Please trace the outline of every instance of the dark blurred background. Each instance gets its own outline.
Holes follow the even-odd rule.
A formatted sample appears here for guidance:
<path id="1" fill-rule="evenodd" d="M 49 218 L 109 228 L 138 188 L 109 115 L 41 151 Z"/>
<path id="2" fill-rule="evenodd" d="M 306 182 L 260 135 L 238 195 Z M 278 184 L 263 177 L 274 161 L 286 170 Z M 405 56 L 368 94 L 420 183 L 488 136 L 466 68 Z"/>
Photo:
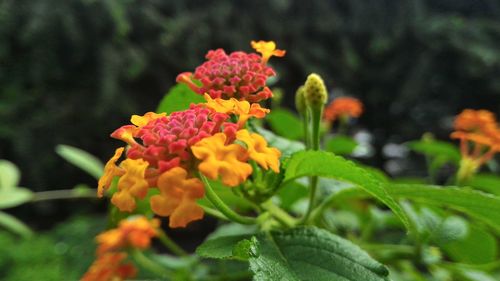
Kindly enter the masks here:
<path id="1" fill-rule="evenodd" d="M 448 136 L 452 117 L 464 108 L 485 108 L 500 113 L 500 1 L 496 0 L 377 0 L 299 1 L 277 0 L 233 1 L 91 0 L 0 0 L 0 158 L 7 159 L 18 165 L 22 172 L 22 185 L 37 191 L 72 187 L 79 183 L 95 186 L 94 180 L 56 155 L 53 148 L 58 144 L 69 144 L 86 150 L 106 161 L 120 142 L 108 138 L 111 131 L 128 122 L 129 115 L 153 110 L 166 91 L 174 84 L 177 73 L 192 70 L 203 61 L 207 50 L 221 47 L 229 51 L 239 50 L 250 51 L 249 41 L 253 39 L 275 40 L 279 47 L 287 50 L 287 57 L 271 59 L 280 76 L 276 85 L 285 90 L 285 104 L 291 107 L 295 90 L 311 71 L 321 74 L 329 86 L 361 99 L 365 105 L 365 113 L 358 123 L 373 133 L 376 152 L 372 162 L 383 168 L 384 158 L 379 151 L 386 142 L 399 143 L 420 137 L 427 130 L 444 139 Z M 46 216 L 71 209 L 63 205 L 44 209 Z"/>

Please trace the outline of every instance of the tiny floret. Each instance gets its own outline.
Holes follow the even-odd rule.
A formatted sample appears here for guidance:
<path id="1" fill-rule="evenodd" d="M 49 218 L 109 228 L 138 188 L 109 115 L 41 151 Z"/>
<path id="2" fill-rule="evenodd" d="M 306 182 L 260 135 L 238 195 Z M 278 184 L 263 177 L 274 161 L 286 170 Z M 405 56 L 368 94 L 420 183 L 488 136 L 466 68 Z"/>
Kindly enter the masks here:
<path id="1" fill-rule="evenodd" d="M 251 41 L 251 45 L 253 49 L 262 54 L 262 59 L 263 63 L 267 63 L 270 57 L 274 56 L 278 57 L 282 57 L 285 56 L 286 52 L 285 50 L 276 49 L 276 43 L 273 41 Z"/>

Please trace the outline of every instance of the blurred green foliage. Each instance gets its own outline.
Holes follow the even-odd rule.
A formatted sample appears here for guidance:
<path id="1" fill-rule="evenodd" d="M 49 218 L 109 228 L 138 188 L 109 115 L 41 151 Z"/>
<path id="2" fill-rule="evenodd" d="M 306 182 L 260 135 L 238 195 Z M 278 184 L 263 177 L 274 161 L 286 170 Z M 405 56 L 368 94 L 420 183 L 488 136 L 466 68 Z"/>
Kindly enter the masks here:
<path id="1" fill-rule="evenodd" d="M 102 218 L 84 217 L 76 217 L 62 223 L 50 231 L 40 233 L 28 239 L 22 239 L 6 231 L 0 231 L 0 275 L 4 281 L 57 280 L 78 280 L 88 268 L 94 259 L 95 246 L 93 238 L 96 234 L 105 229 L 105 220 Z"/>
<path id="2" fill-rule="evenodd" d="M 75 145 L 105 160 L 116 144 L 108 136 L 117 127 L 126 123 L 129 115 L 153 110 L 178 73 L 191 70 L 202 62 L 206 50 L 221 47 L 227 50 L 249 50 L 250 39 L 272 39 L 289 52 L 285 58 L 272 60 L 280 75 L 277 85 L 284 89 L 286 105 L 293 105 L 292 95 L 308 72 L 319 72 L 329 84 L 361 99 L 365 103 L 366 113 L 359 123 L 374 130 L 378 148 L 389 140 L 400 141 L 417 138 L 422 131 L 433 131 L 440 138 L 448 135 L 449 117 L 465 107 L 483 107 L 498 112 L 500 108 L 500 48 L 500 6 L 496 0 L 452 0 L 354 1 L 347 0 L 321 1 L 261 0 L 248 2 L 218 1 L 115 1 L 75 0 L 29 1 L 1 0 L 0 8 L 0 155 L 19 165 L 25 176 L 22 185 L 38 190 L 70 187 L 78 182 L 95 183 L 54 154 L 54 147 L 60 143 Z"/>

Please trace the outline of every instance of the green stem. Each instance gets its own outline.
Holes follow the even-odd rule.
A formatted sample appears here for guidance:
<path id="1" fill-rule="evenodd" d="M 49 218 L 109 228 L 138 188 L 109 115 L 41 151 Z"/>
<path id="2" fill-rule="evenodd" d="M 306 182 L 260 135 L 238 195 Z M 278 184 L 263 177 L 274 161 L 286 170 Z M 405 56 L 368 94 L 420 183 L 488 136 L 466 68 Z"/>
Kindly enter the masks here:
<path id="1" fill-rule="evenodd" d="M 314 177 L 310 177 L 309 184 L 310 193 L 309 194 L 309 205 L 305 215 L 304 216 L 301 220 L 300 222 L 301 224 L 305 224 L 308 222 L 315 205 L 316 201 L 315 199 L 316 195 L 318 181 L 318 177 L 316 176 L 312 176 Z"/>
<path id="2" fill-rule="evenodd" d="M 204 210 L 205 213 L 219 219 L 228 221 L 229 219 L 220 212 L 219 211 L 209 207 L 205 206 L 201 206 Z"/>
<path id="3" fill-rule="evenodd" d="M 275 218 L 282 224 L 287 227 L 291 227 L 295 226 L 296 222 L 295 218 L 291 217 L 289 214 L 282 209 L 277 206 L 277 205 L 273 204 L 271 200 L 268 201 L 262 204 L 262 207 L 266 210 Z"/>
<path id="4" fill-rule="evenodd" d="M 311 116 L 312 128 L 312 150 L 316 150 L 315 151 L 319 150 L 320 146 L 320 132 L 321 120 L 323 113 L 323 107 L 312 109 L 310 111 Z"/>
<path id="5" fill-rule="evenodd" d="M 323 112 L 323 106 L 317 108 L 309 108 L 312 126 L 312 150 L 316 151 L 320 149 L 320 125 Z M 310 191 L 309 200 L 309 205 L 305 215 L 304 216 L 301 221 L 302 225 L 303 224 L 307 223 L 312 212 L 315 206 L 317 186 L 318 184 L 318 176 L 311 176 L 309 182 L 309 187 Z"/>
<path id="6" fill-rule="evenodd" d="M 309 128 L 310 120 L 310 114 L 308 109 L 306 110 L 305 111 L 303 117 L 303 126 L 304 140 L 306 148 L 306 149 L 310 149 L 311 147 L 311 136 Z"/>
<path id="7" fill-rule="evenodd" d="M 65 190 L 57 190 L 38 192 L 34 193 L 34 198 L 30 201 L 34 202 L 45 201 L 49 200 L 72 199 L 78 199 L 82 198 L 97 199 L 96 191 L 90 189 L 86 190 L 64 189 Z"/>
<path id="8" fill-rule="evenodd" d="M 131 254 L 133 258 L 137 263 L 139 265 L 145 269 L 163 278 L 164 278 L 170 275 L 171 277 L 172 273 L 169 270 L 165 268 L 156 262 L 152 260 L 145 255 L 140 250 L 136 249 L 132 249 Z"/>
<path id="9" fill-rule="evenodd" d="M 199 175 L 205 186 L 206 196 L 211 203 L 225 216 L 229 219 L 236 222 L 243 224 L 249 225 L 256 224 L 256 219 L 252 217 L 242 216 L 235 212 L 224 203 L 212 188 L 208 180 L 204 175 L 200 173 Z"/>
<path id="10" fill-rule="evenodd" d="M 173 253 L 178 256 L 186 256 L 189 254 L 185 251 L 170 238 L 163 230 L 159 230 L 159 235 L 158 237 L 161 242 Z"/>

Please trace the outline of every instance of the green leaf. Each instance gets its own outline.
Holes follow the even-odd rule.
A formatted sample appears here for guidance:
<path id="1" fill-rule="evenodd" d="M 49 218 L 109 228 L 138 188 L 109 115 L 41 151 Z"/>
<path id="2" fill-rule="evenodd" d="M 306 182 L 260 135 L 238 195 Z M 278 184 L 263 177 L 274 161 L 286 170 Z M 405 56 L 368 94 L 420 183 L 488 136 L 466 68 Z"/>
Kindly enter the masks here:
<path id="1" fill-rule="evenodd" d="M 26 226 L 23 222 L 12 216 L 4 212 L 0 212 L 0 226 L 1 226 L 25 238 L 27 238 L 33 235 L 33 233 L 28 226 Z"/>
<path id="2" fill-rule="evenodd" d="M 327 152 L 319 151 L 302 151 L 292 155 L 286 166 L 284 184 L 298 178 L 306 176 L 319 176 L 349 182 L 360 187 L 389 207 L 408 229 L 413 230 L 405 213 L 400 206 L 389 194 L 384 187 L 385 183 L 381 182 L 374 177 L 372 173 L 339 156 Z"/>
<path id="3" fill-rule="evenodd" d="M 450 143 L 441 141 L 431 140 L 420 140 L 418 141 L 412 141 L 407 143 L 407 145 L 411 150 L 433 157 L 441 156 L 442 157 L 446 157 L 450 161 L 457 163 L 461 160 L 461 154 L 456 146 Z"/>
<path id="4" fill-rule="evenodd" d="M 161 101 L 156 111 L 158 113 L 164 112 L 168 114 L 174 112 L 183 110 L 188 109 L 191 103 L 196 103 L 205 102 L 203 96 L 195 93 L 187 86 L 183 84 L 177 84 L 171 88 Z"/>
<path id="5" fill-rule="evenodd" d="M 338 135 L 328 140 L 325 145 L 325 150 L 326 150 L 335 154 L 340 155 L 350 155 L 358 145 L 356 141 L 352 138 L 347 136 Z"/>
<path id="6" fill-rule="evenodd" d="M 286 185 L 281 188 L 280 188 L 277 194 L 280 200 L 280 206 L 286 210 L 290 210 L 294 204 L 298 201 L 303 198 L 306 198 L 308 195 L 308 190 L 304 185 L 294 182 L 292 182 Z"/>
<path id="7" fill-rule="evenodd" d="M 489 195 L 481 192 L 455 187 L 442 187 L 429 185 L 415 184 L 388 184 L 389 193 L 395 197 L 411 199 L 423 203 L 438 206 L 445 206 L 450 208 L 467 214 L 488 224 L 500 232 L 500 198 Z"/>
<path id="8" fill-rule="evenodd" d="M 24 188 L 16 188 L 14 189 L 0 190 L 0 209 L 2 209 L 14 207 L 30 201 L 32 200 L 33 196 L 33 192 L 28 189 Z"/>
<path id="9" fill-rule="evenodd" d="M 293 281 L 305 280 L 326 281 L 365 281 L 388 280 L 388 271 L 386 267 L 374 260 L 365 252 L 356 245 L 329 232 L 313 227 L 302 227 L 280 232 L 272 232 L 258 236 L 259 246 L 259 256 L 249 258 L 250 268 L 254 275 L 254 281 L 280 280 Z"/>
<path id="10" fill-rule="evenodd" d="M 98 180 L 100 178 L 103 172 L 104 166 L 102 162 L 98 158 L 83 150 L 78 148 L 67 145 L 56 145 L 56 153 L 70 163 L 84 171 Z"/>
<path id="11" fill-rule="evenodd" d="M 272 132 L 259 127 L 256 128 L 257 132 L 263 136 L 268 142 L 269 146 L 274 147 L 278 149 L 282 152 L 282 157 L 290 156 L 292 154 L 296 152 L 301 151 L 305 149 L 305 145 L 302 143 L 297 141 L 293 141 L 276 135 Z"/>
<path id="12" fill-rule="evenodd" d="M 461 263 L 482 264 L 492 262 L 496 260 L 498 250 L 498 243 L 494 236 L 488 232 L 476 227 L 470 226 L 467 234 L 463 239 L 457 240 L 447 244 L 442 248 L 453 261 Z"/>
<path id="13" fill-rule="evenodd" d="M 238 242 L 233 248 L 232 252 L 233 256 L 237 259 L 244 260 L 248 260 L 249 258 L 258 256 L 259 254 L 257 244 L 258 246 L 258 240 L 254 237 L 249 238 L 251 239 L 245 239 Z"/>
<path id="14" fill-rule="evenodd" d="M 237 259 L 245 256 L 249 257 L 255 253 L 256 239 L 251 239 L 251 235 L 234 235 L 232 236 L 225 236 L 209 239 L 202 243 L 196 250 L 196 254 L 200 256 L 200 257 L 218 259 Z"/>
<path id="15" fill-rule="evenodd" d="M 0 189 L 9 189 L 17 187 L 19 183 L 20 177 L 20 172 L 18 168 L 12 162 L 5 160 L 0 160 Z"/>
<path id="16" fill-rule="evenodd" d="M 500 195 L 500 177 L 496 175 L 490 174 L 476 174 L 468 181 L 463 184 L 466 186 L 470 186 L 496 195 Z"/>
<path id="17" fill-rule="evenodd" d="M 295 140 L 299 139 L 303 137 L 303 127 L 302 122 L 295 114 L 290 111 L 286 109 L 274 109 L 267 115 L 266 119 L 273 131 L 279 135 L 289 139 Z"/>

